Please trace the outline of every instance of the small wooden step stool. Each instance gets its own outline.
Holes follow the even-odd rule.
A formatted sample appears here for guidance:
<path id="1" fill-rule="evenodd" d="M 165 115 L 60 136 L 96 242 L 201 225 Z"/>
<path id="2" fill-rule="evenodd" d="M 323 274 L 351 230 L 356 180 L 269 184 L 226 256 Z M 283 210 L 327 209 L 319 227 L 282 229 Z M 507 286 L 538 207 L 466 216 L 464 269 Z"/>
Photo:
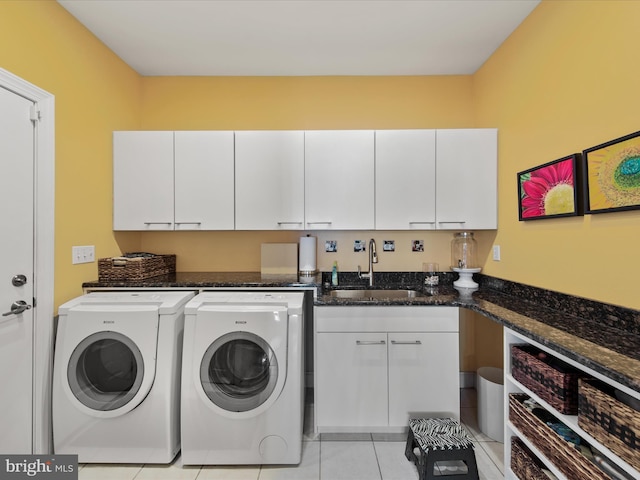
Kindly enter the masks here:
<path id="1" fill-rule="evenodd" d="M 456 419 L 448 418 L 420 418 L 418 419 L 410 419 L 408 436 L 406 445 L 405 454 L 407 459 L 414 462 L 418 470 L 420 480 L 445 479 L 449 480 L 458 479 L 479 480 L 478 472 L 472 439 Z M 467 472 L 462 474 L 440 475 L 435 477 L 434 470 L 435 463 L 445 461 L 463 461 L 467 467 Z M 417 447 L 421 453 L 417 456 L 413 450 Z"/>

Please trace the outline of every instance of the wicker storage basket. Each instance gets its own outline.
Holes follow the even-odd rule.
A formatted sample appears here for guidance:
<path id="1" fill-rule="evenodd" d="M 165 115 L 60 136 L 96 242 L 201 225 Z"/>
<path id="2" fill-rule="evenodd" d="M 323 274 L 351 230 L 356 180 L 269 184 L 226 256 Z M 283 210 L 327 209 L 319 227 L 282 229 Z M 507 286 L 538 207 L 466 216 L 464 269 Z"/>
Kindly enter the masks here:
<path id="1" fill-rule="evenodd" d="M 576 415 L 578 410 L 578 379 L 580 372 L 556 358 L 549 356 L 543 359 L 539 358 L 538 354 L 543 353 L 538 349 L 529 345 L 512 345 L 511 349 L 512 375 L 516 380 L 547 402 L 558 411 L 563 414 Z"/>
<path id="2" fill-rule="evenodd" d="M 612 389 L 592 379 L 581 379 L 579 387 L 579 404 L 578 423 L 580 427 L 634 468 L 640 470 L 640 412 L 614 398 Z"/>
<path id="3" fill-rule="evenodd" d="M 549 477 L 542 472 L 543 463 L 532 454 L 529 450 L 517 437 L 511 437 L 511 459 L 510 464 L 512 472 L 521 480 L 549 480 Z"/>
<path id="4" fill-rule="evenodd" d="M 568 442 L 563 439 L 541 420 L 523 406 L 523 401 L 529 397 L 523 394 L 509 394 L 509 419 L 514 426 L 537 447 L 540 452 L 549 460 L 570 480 L 611 480 L 597 466 L 585 457 Z"/>
<path id="5" fill-rule="evenodd" d="M 116 257 L 99 259 L 98 264 L 98 271 L 99 281 L 103 282 L 116 281 L 136 281 L 172 273 L 176 272 L 176 255 L 171 255 L 137 254 L 126 254 L 121 257 Z"/>

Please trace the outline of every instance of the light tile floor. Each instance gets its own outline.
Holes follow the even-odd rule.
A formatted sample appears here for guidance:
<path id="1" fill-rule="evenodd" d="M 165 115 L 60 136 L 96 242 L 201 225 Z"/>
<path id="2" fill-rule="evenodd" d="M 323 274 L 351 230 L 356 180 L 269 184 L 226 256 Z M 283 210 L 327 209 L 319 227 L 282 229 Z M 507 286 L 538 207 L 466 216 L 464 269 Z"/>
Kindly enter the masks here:
<path id="1" fill-rule="evenodd" d="M 414 465 L 404 457 L 406 435 L 367 434 L 354 436 L 325 434 L 318 437 L 312 433 L 311 410 L 313 405 L 308 405 L 307 416 L 301 464 L 294 466 L 243 466 L 235 467 L 199 466 L 182 466 L 179 455 L 172 465 L 115 465 L 93 464 L 80 465 L 79 480 L 292 480 L 418 480 L 418 474 Z M 462 389 L 461 394 L 461 420 L 475 441 L 475 454 L 481 480 L 496 480 L 504 478 L 503 444 L 492 440 L 481 433 L 477 424 L 476 389 Z"/>

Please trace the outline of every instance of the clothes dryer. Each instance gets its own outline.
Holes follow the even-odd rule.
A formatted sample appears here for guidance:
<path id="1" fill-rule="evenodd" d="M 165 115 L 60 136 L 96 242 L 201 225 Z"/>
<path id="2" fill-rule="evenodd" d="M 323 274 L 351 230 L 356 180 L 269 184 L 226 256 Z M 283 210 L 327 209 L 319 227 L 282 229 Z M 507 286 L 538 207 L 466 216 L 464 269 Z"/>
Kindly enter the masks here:
<path id="1" fill-rule="evenodd" d="M 235 464 L 298 464 L 301 458 L 304 409 L 303 322 L 304 293 L 203 292 L 185 306 L 185 327 L 182 372 L 181 406 L 182 460 L 184 464 L 205 464 L 212 465 Z"/>
<path id="2" fill-rule="evenodd" d="M 79 297 L 60 306 L 54 362 L 52 407 L 54 451 L 58 454 L 77 454 L 79 463 L 170 463 L 179 451 L 179 398 L 182 337 L 184 324 L 184 306 L 195 294 L 191 292 L 96 292 Z"/>

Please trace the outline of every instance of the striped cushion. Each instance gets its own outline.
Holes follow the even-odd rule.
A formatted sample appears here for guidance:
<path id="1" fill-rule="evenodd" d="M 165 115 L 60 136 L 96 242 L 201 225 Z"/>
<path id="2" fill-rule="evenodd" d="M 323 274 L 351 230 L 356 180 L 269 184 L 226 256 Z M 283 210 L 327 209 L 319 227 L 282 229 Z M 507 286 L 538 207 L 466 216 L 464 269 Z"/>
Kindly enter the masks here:
<path id="1" fill-rule="evenodd" d="M 419 419 L 410 419 L 409 425 L 419 446 L 425 453 L 431 450 L 448 450 L 469 448 L 473 448 L 473 441 L 459 422 L 454 419 L 448 418 L 431 418 L 427 419 L 421 418 Z"/>

